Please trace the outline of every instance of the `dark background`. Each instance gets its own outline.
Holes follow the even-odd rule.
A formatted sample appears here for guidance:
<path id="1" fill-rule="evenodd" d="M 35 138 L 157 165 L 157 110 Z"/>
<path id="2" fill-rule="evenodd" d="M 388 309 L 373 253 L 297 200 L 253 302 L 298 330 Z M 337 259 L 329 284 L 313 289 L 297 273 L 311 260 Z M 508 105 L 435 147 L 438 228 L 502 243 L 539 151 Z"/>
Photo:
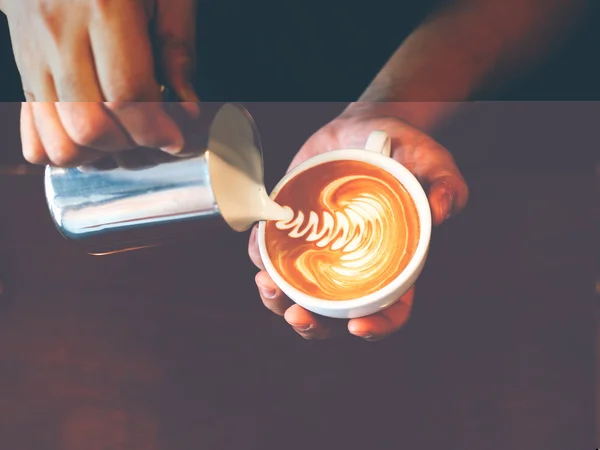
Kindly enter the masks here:
<path id="1" fill-rule="evenodd" d="M 356 99 L 386 60 L 408 34 L 441 0 L 433 0 L 388 2 L 383 0 L 371 0 L 368 5 L 358 2 L 294 2 L 278 6 L 262 0 L 254 2 L 208 1 L 203 3 L 197 20 L 199 68 L 197 86 L 201 98 L 206 101 L 352 101 Z M 600 100 L 598 52 L 600 39 L 600 2 L 590 0 L 587 12 L 566 41 L 557 46 L 551 56 L 541 63 L 536 70 L 479 100 Z M 0 14 L 0 71 L 3 79 L 0 88 L 0 100 L 5 101 L 22 101 L 19 76 L 13 62 L 9 35 L 4 16 Z"/>
<path id="2" fill-rule="evenodd" d="M 597 53 L 600 21 L 596 11 L 565 46 L 533 74 L 510 85 L 490 103 L 469 104 L 434 134 L 458 159 L 473 194 L 465 212 L 435 231 L 428 263 L 418 285 L 413 316 L 404 330 L 375 346 L 354 338 L 307 343 L 261 305 L 253 282 L 256 271 L 246 256 L 247 235 L 224 229 L 211 233 L 199 228 L 196 241 L 102 258 L 89 257 L 63 240 L 54 229 L 44 202 L 42 174 L 3 174 L 0 166 L 0 276 L 7 288 L 0 304 L 0 448 L 14 450 L 249 450 L 342 449 L 557 450 L 595 448 L 597 423 L 596 312 L 598 177 L 594 171 L 600 103 L 598 84 Z M 274 45 L 267 38 L 290 23 L 281 10 L 273 9 L 277 22 L 252 10 L 254 3 L 236 7 L 233 20 L 230 2 L 207 2 L 201 35 L 207 43 L 200 58 L 207 65 L 198 82 L 204 100 L 352 100 L 389 50 L 383 47 L 346 83 L 326 44 L 315 63 L 321 70 L 306 70 L 307 50 L 289 33 Z M 261 103 L 246 103 L 259 125 L 265 151 L 266 183 L 271 189 L 306 137 L 343 108 L 343 103 Z M 368 32 L 351 37 L 352 30 L 375 20 L 382 33 L 392 37 L 398 16 L 408 24 L 420 18 L 426 8 L 388 18 L 374 3 L 371 9 L 349 6 L 336 28 L 352 42 L 344 57 L 351 65 Z M 19 104 L 1 103 L 0 108 L 0 163 L 21 162 L 18 129 Z M 20 101 L 20 87 L 6 38 L 2 43 L 0 100 Z M 337 13 L 320 5 L 321 26 L 310 30 L 309 42 L 324 42 L 324 24 Z M 227 33 L 232 26 L 247 39 L 241 42 Z M 295 58 L 278 59 L 290 45 Z M 309 6 L 293 5 L 301 18 Z"/>

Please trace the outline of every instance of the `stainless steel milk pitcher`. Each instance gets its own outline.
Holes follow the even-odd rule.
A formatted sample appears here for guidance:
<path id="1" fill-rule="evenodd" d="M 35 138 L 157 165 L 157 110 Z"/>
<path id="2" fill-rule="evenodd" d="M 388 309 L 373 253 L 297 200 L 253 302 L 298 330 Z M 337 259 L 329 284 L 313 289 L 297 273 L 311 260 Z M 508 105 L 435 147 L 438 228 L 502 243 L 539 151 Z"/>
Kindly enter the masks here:
<path id="1" fill-rule="evenodd" d="M 250 183 L 263 189 L 262 149 L 256 126 L 249 113 L 239 104 L 225 104 L 218 110 L 211 123 L 205 142 L 192 156 L 179 158 L 167 156 L 148 167 L 120 167 L 104 170 L 85 170 L 81 168 L 66 168 L 47 167 L 45 174 L 45 192 L 51 216 L 63 237 L 81 244 L 88 254 L 100 255 L 133 250 L 162 244 L 169 241 L 182 239 L 191 234 L 195 234 L 212 223 L 227 225 L 237 231 L 243 231 L 249 228 L 256 219 L 247 215 L 242 218 L 224 215 L 214 187 L 211 172 L 211 157 L 238 169 L 238 176 L 227 172 L 227 182 L 234 186 L 243 177 L 245 184 L 236 191 L 234 203 L 247 202 L 248 189 L 243 188 Z"/>

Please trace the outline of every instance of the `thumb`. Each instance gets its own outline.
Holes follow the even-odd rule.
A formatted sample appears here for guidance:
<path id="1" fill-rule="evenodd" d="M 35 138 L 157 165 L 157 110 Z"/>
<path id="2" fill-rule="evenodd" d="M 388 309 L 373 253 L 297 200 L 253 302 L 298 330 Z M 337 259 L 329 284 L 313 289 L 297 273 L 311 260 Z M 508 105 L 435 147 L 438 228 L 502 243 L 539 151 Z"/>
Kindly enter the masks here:
<path id="1" fill-rule="evenodd" d="M 158 0 L 156 5 L 155 22 L 155 36 L 157 47 L 158 68 L 161 79 L 177 96 L 181 100 L 185 102 L 199 102 L 193 83 L 196 67 L 195 43 L 196 35 L 196 20 L 197 0 Z"/>

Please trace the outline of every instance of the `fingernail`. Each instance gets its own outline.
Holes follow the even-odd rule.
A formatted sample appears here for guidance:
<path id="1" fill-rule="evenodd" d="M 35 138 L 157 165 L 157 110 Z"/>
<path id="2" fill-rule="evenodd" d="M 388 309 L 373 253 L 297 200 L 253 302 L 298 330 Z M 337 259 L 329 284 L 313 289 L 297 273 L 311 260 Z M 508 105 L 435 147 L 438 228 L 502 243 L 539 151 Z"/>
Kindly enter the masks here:
<path id="1" fill-rule="evenodd" d="M 452 208 L 453 198 L 451 193 L 447 191 L 445 191 L 440 201 L 440 217 L 441 217 L 445 220 L 449 218 L 451 214 Z"/>
<path id="2" fill-rule="evenodd" d="M 294 329 L 299 332 L 306 332 L 312 329 L 312 324 L 305 325 L 295 324 L 291 324 Z"/>
<path id="3" fill-rule="evenodd" d="M 192 119 L 196 119 L 199 118 L 200 114 L 200 110 L 199 103 L 197 102 L 193 102 L 188 101 L 180 103 L 185 110 L 191 117 Z"/>
<path id="4" fill-rule="evenodd" d="M 183 144 L 172 144 L 174 145 L 164 146 L 166 147 L 161 147 L 161 150 L 165 152 L 170 154 L 175 155 L 179 154 L 183 149 Z"/>
<path id="5" fill-rule="evenodd" d="M 181 100 L 185 102 L 190 102 L 199 103 L 200 101 L 193 88 L 188 86 L 182 88 L 180 94 Z"/>
<path id="6" fill-rule="evenodd" d="M 371 334 L 357 334 L 354 336 L 356 336 L 365 340 L 370 340 L 374 338 L 375 337 Z"/>
<path id="7" fill-rule="evenodd" d="M 261 294 L 264 298 L 271 299 L 275 298 L 277 294 L 277 290 L 269 288 L 259 287 Z"/>

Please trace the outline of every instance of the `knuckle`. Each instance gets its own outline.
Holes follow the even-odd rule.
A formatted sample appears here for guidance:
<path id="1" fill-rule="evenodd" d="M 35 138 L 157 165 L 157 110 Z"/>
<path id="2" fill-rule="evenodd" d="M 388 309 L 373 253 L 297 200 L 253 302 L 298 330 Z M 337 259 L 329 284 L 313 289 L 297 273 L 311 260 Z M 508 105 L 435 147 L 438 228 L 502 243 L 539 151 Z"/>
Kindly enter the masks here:
<path id="1" fill-rule="evenodd" d="M 104 119 L 95 118 L 93 117 L 86 117 L 87 120 L 78 120 L 74 123 L 73 123 L 69 134 L 74 143 L 80 146 L 88 147 L 92 147 L 103 142 L 106 134 L 106 123 Z"/>
<path id="2" fill-rule="evenodd" d="M 81 85 L 81 79 L 76 75 L 74 71 L 68 71 L 77 65 L 67 61 L 63 61 L 63 68 L 67 69 L 67 71 L 61 70 L 62 74 L 53 76 L 57 93 L 61 101 L 66 101 L 70 102 L 75 101 L 84 101 L 87 99 L 81 98 L 72 98 L 71 93 L 81 91 L 77 88 Z"/>
<path id="3" fill-rule="evenodd" d="M 37 15 L 41 20 L 45 27 L 51 40 L 55 42 L 59 42 L 63 38 L 64 28 L 62 25 L 62 21 L 60 9 L 60 3 L 49 0 L 39 0 L 37 3 Z"/>
<path id="4" fill-rule="evenodd" d="M 94 11 L 99 13 L 120 11 L 121 12 L 126 8 L 130 9 L 134 7 L 136 11 L 140 11 L 144 13 L 149 12 L 152 6 L 148 1 L 132 0 L 88 0 L 90 5 Z"/>
<path id="5" fill-rule="evenodd" d="M 88 3 L 94 15 L 101 19 L 108 17 L 115 14 L 135 14 L 137 19 L 140 20 L 148 21 L 153 17 L 154 9 L 154 4 L 156 0 L 152 1 L 144 0 L 143 1 L 137 0 L 88 0 L 84 3 Z"/>
<path id="6" fill-rule="evenodd" d="M 60 167 L 68 167 L 72 165 L 76 162 L 78 154 L 74 146 L 64 141 L 55 141 L 51 143 L 46 145 L 46 151 L 50 160 L 52 161 L 52 163 Z"/>
<path id="7" fill-rule="evenodd" d="M 125 101 L 124 101 L 120 99 L 116 101 L 109 101 L 104 103 L 105 106 L 108 110 L 119 113 L 118 112 L 126 111 L 136 105 L 131 103 L 133 102 Z"/>
<path id="8" fill-rule="evenodd" d="M 51 158 L 50 159 L 55 166 L 60 167 L 71 167 L 74 163 L 74 159 L 72 155 L 68 155 L 64 153 L 60 153 L 56 154 L 53 154 Z"/>
<path id="9" fill-rule="evenodd" d="M 90 4 L 94 11 L 101 13 L 103 13 L 111 10 L 115 7 L 117 3 L 123 5 L 129 2 L 129 0 L 90 0 Z"/>
<path id="10" fill-rule="evenodd" d="M 133 110 L 138 110 L 138 112 L 142 112 L 142 108 L 147 108 L 139 102 L 135 101 L 131 99 L 122 97 L 115 101 L 106 102 L 105 105 L 108 109 L 116 113 L 132 111 Z"/>
<path id="11" fill-rule="evenodd" d="M 160 90 L 157 83 L 153 81 L 147 81 L 141 82 L 138 80 L 134 80 L 135 77 L 128 77 L 120 80 L 118 85 L 114 86 L 112 90 L 115 93 L 110 96 L 109 104 L 115 104 L 116 108 L 120 104 L 126 104 L 134 105 L 138 103 L 147 103 L 151 104 L 156 102 L 160 96 Z"/>
<path id="12" fill-rule="evenodd" d="M 103 139 L 101 139 L 102 135 L 98 131 L 91 126 L 84 126 L 82 127 L 78 127 L 73 130 L 71 134 L 71 137 L 76 144 L 82 146 L 88 147 L 92 147 Z"/>
<path id="13" fill-rule="evenodd" d="M 58 11 L 57 6 L 57 2 L 50 0 L 39 0 L 35 3 L 34 8 L 38 8 L 36 12 L 41 19 L 45 20 L 49 18 L 53 19 L 56 18 Z"/>
<path id="14" fill-rule="evenodd" d="M 25 98 L 26 102 L 35 102 L 35 96 L 32 92 L 32 91 L 26 89 L 22 91 Z"/>

